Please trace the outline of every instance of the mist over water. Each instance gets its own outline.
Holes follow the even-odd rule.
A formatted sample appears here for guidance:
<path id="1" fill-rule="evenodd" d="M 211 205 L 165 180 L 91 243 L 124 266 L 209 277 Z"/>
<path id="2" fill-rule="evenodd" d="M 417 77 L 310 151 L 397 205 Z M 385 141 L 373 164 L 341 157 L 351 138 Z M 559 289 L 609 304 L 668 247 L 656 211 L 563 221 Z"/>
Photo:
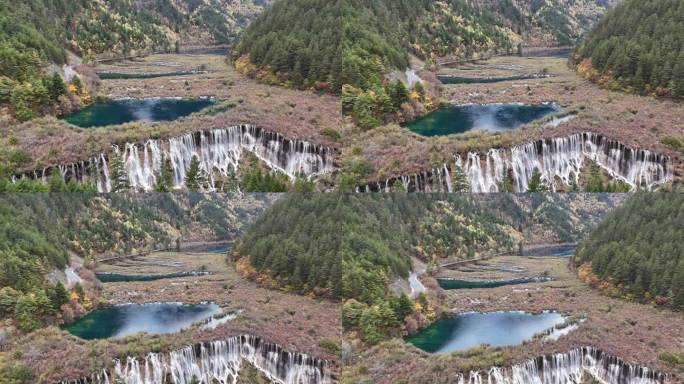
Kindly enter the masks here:
<path id="1" fill-rule="evenodd" d="M 534 335 L 564 322 L 564 317 L 556 312 L 547 312 L 535 314 L 515 311 L 509 312 L 469 313 L 461 314 L 442 319 L 415 335 L 407 339 L 408 342 L 423 350 L 433 353 L 446 353 L 465 350 L 485 344 L 496 347 L 517 345 L 532 338 Z"/>
<path id="2" fill-rule="evenodd" d="M 172 303 L 152 303 L 150 304 L 128 304 L 99 309 L 82 318 L 75 323 L 64 327 L 68 332 L 86 340 L 108 338 L 118 338 L 142 332 L 150 334 L 160 334 L 177 332 L 198 321 L 206 319 L 222 311 L 215 303 L 192 304 Z"/>
<path id="3" fill-rule="evenodd" d="M 549 114 L 560 111 L 560 107 L 554 103 L 532 105 L 516 104 L 472 104 L 452 106 L 436 110 L 406 125 L 409 130 L 423 136 L 437 136 L 462 133 L 475 130 L 482 130 L 494 132 L 511 130 L 541 118 Z"/>
<path id="4" fill-rule="evenodd" d="M 213 100 L 208 98 L 196 99 L 161 98 L 151 98 L 147 99 L 132 99 L 97 102 L 76 113 L 69 115 L 64 119 L 69 123 L 84 128 L 100 127 L 110 125 L 114 125 L 137 121 L 149 122 L 172 121 L 198 111 L 214 104 Z"/>

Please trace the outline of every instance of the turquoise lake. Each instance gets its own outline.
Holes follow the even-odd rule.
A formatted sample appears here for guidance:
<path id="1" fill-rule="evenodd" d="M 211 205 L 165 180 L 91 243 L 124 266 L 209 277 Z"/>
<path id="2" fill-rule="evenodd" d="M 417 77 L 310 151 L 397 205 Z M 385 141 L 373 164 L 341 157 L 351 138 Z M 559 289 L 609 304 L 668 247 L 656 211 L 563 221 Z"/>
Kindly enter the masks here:
<path id="1" fill-rule="evenodd" d="M 533 75 L 524 75 L 504 77 L 494 77 L 482 78 L 464 77 L 444 75 L 437 75 L 438 79 L 444 84 L 480 84 L 495 83 L 507 81 L 526 80 L 539 78 L 541 76 Z"/>
<path id="2" fill-rule="evenodd" d="M 420 135 L 429 137 L 463 133 L 470 131 L 480 130 L 496 132 L 516 129 L 523 125 L 542 118 L 552 113 L 560 111 L 559 107 L 552 103 L 530 105 L 518 104 L 475 104 L 457 105 L 441 108 L 405 125 L 407 129 Z"/>
<path id="3" fill-rule="evenodd" d="M 563 316 L 555 312 L 546 312 L 537 314 L 515 311 L 508 312 L 472 313 L 459 314 L 440 320 L 413 336 L 406 339 L 406 341 L 425 351 L 432 353 L 446 353 L 467 350 L 485 344 L 496 347 L 513 346 L 530 339 L 536 334 L 549 329 L 565 321 Z"/>
<path id="4" fill-rule="evenodd" d="M 131 275 L 114 273 L 101 273 L 103 272 L 96 273 L 96 277 L 102 282 L 126 282 L 147 281 L 151 281 L 163 279 L 205 275 L 208 274 L 207 272 L 193 271 L 191 272 L 180 272 L 164 274 Z"/>
<path id="5" fill-rule="evenodd" d="M 161 334 L 178 332 L 196 322 L 207 319 L 221 312 L 220 307 L 213 303 L 193 304 L 171 303 L 153 303 L 149 304 L 127 304 L 103 308 L 94 311 L 74 323 L 64 327 L 69 333 L 86 340 L 124 337 L 142 332 L 149 334 Z"/>
<path id="6" fill-rule="evenodd" d="M 160 98 L 151 98 L 149 99 L 131 99 L 97 102 L 71 115 L 67 116 L 64 120 L 71 124 L 84 128 L 88 128 L 122 124 L 137 121 L 149 122 L 172 121 L 199 111 L 214 104 L 214 100 L 208 98 L 194 99 Z"/>
<path id="7" fill-rule="evenodd" d="M 543 277 L 527 277 L 523 278 L 504 280 L 492 280 L 474 281 L 442 278 L 438 279 L 438 283 L 441 288 L 446 290 L 459 289 L 493 288 L 502 286 L 511 285 L 528 284 L 526 283 L 542 282 L 549 281 L 551 278 Z"/>

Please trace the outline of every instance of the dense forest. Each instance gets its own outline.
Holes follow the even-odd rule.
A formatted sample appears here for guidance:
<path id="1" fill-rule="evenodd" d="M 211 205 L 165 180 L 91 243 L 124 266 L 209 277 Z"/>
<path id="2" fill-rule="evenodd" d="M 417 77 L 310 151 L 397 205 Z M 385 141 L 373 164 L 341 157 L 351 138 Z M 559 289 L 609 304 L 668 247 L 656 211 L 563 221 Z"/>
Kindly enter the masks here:
<path id="1" fill-rule="evenodd" d="M 52 283 L 44 278 L 54 270 L 63 270 L 70 262 L 69 254 L 81 258 L 86 265 L 99 255 L 129 254 L 145 250 L 175 247 L 178 239 L 185 242 L 235 239 L 249 222 L 271 203 L 275 196 L 260 194 L 247 195 L 239 198 L 234 195 L 170 194 L 120 195 L 78 194 L 62 194 L 0 195 L 0 287 L 0 319 L 12 315 L 21 329 L 29 331 L 43 323 L 55 321 L 60 313 L 60 307 L 70 300 L 64 301 L 65 286 Z M 78 296 L 84 298 L 84 293 L 79 291 Z"/>
<path id="2" fill-rule="evenodd" d="M 409 54 L 414 55 L 429 67 L 443 58 L 465 60 L 504 52 L 511 53 L 527 45 L 572 45 L 605 7 L 602 2 L 584 1 L 568 4 L 559 1 L 547 2 L 532 1 L 514 2 L 510 0 L 496 2 L 452 0 L 447 2 L 396 0 L 346 0 L 343 4 L 342 77 L 343 113 L 350 115 L 361 128 L 368 129 L 389 121 L 397 121 L 432 107 L 434 100 L 420 81 L 409 90 L 393 75 L 388 78 L 386 74 L 396 71 L 404 71 L 409 65 Z"/>
<path id="3" fill-rule="evenodd" d="M 283 0 L 275 3 L 249 26 L 232 53 L 236 68 L 244 73 L 270 83 L 305 88 L 326 89 L 334 93 L 342 92 L 342 85 L 348 85 L 362 92 L 381 90 L 384 94 L 376 97 L 371 102 L 381 103 L 392 91 L 384 83 L 384 74 L 396 70 L 403 70 L 408 67 L 408 55 L 413 54 L 430 63 L 441 57 L 471 58 L 484 53 L 512 51 L 515 47 L 511 36 L 536 29 L 540 29 L 557 37 L 557 44 L 568 44 L 575 39 L 587 24 L 568 20 L 569 13 L 564 12 L 566 5 L 557 4 L 551 5 L 531 3 L 520 6 L 510 0 L 499 2 L 493 7 L 486 3 L 457 0 L 438 2 L 423 0 Z M 377 106 L 373 112 L 381 117 L 385 113 L 395 113 L 400 107 L 394 99 L 392 105 Z M 377 109 L 390 107 L 390 112 Z"/>
<path id="4" fill-rule="evenodd" d="M 586 240 L 582 242 L 574 259 L 580 273 L 585 279 L 603 288 L 609 293 L 635 299 L 671 305 L 684 310 L 684 243 L 680 240 L 684 239 L 684 195 L 675 193 L 640 193 L 630 198 L 623 206 L 610 214 Z"/>
<path id="5" fill-rule="evenodd" d="M 285 0 L 276 2 L 248 26 L 239 42 L 234 48 L 232 54 L 236 69 L 245 74 L 273 84 L 284 84 L 288 86 L 300 88 L 312 88 L 338 93 L 341 87 L 340 75 L 341 71 L 341 4 L 344 0 Z"/>
<path id="6" fill-rule="evenodd" d="M 573 59 L 580 73 L 605 87 L 643 94 L 651 94 L 684 98 L 684 22 L 684 3 L 679 0 L 625 0 L 603 18 L 576 49 Z"/>
<path id="7" fill-rule="evenodd" d="M 512 249 L 513 245 L 508 235 L 497 226 L 500 222 L 495 215 L 471 199 L 460 195 L 434 197 L 423 195 L 411 195 L 293 194 L 276 203 L 251 226 L 234 250 L 235 257 L 249 257 L 249 262 L 256 272 L 278 279 L 278 284 L 302 292 L 323 290 L 332 298 L 359 298 L 369 294 L 366 287 L 379 276 L 408 276 L 411 256 L 415 255 L 428 261 L 435 257 L 472 257 L 485 248 Z M 360 271 L 368 274 L 368 282 L 360 285 L 343 283 L 352 279 L 339 279 L 342 273 L 348 277 Z M 340 268 L 340 258 L 344 266 Z"/>
<path id="8" fill-rule="evenodd" d="M 409 37 L 407 31 L 410 25 L 414 25 L 429 7 L 430 1 L 387 1 L 347 0 L 344 4 L 343 12 L 342 69 L 342 112 L 353 117 L 357 125 L 364 129 L 372 128 L 384 122 L 385 117 L 399 113 L 403 105 L 411 102 L 409 91 L 401 80 L 388 81 L 384 74 L 397 70 L 403 70 L 409 66 Z"/>

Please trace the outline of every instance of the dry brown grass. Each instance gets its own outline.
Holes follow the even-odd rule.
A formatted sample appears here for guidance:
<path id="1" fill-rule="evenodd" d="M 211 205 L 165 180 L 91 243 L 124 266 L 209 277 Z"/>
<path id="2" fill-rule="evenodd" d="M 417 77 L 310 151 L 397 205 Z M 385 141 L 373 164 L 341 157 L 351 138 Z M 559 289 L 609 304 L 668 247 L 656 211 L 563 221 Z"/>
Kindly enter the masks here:
<path id="1" fill-rule="evenodd" d="M 454 104 L 479 103 L 504 103 L 519 102 L 532 104 L 554 101 L 561 105 L 565 113 L 572 112 L 577 114 L 576 118 L 557 127 L 544 127 L 545 119 L 525 125 L 519 130 L 501 133 L 476 132 L 438 137 L 422 137 L 395 125 L 378 128 L 367 132 L 357 132 L 348 139 L 343 158 L 349 157 L 349 148 L 361 147 L 364 155 L 374 166 L 375 171 L 370 179 L 382 179 L 389 176 L 408 175 L 427 170 L 453 160 L 453 153 L 515 145 L 543 138 L 559 137 L 581 132 L 594 132 L 622 142 L 634 148 L 648 149 L 673 156 L 676 169 L 676 179 L 684 173 L 683 154 L 662 144 L 663 138 L 672 137 L 684 142 L 684 103 L 668 100 L 661 100 L 605 90 L 580 77 L 568 67 L 566 59 L 551 57 L 496 57 L 491 59 L 454 68 L 440 68 L 437 73 L 468 77 L 499 77 L 541 73 L 545 71 L 553 77 L 486 84 L 468 84 L 448 85 L 442 86 L 442 102 Z M 432 78 L 426 74 L 425 79 Z"/>
<path id="2" fill-rule="evenodd" d="M 568 266 L 567 260 L 558 258 L 509 256 L 492 259 L 491 263 L 516 265 L 525 268 L 525 275 L 547 274 L 555 279 L 551 282 L 508 286 L 489 289 L 455 290 L 446 291 L 443 300 L 443 310 L 455 313 L 474 311 L 497 311 L 520 310 L 535 312 L 546 310 L 555 310 L 575 318 L 586 317 L 586 321 L 576 330 L 556 341 L 533 340 L 517 347 L 505 348 L 488 348 L 460 353 L 442 354 L 429 354 L 396 338 L 367 350 L 360 347 L 347 335 L 347 343 L 358 346 L 347 360 L 350 364 L 344 366 L 343 383 L 373 382 L 378 384 L 401 383 L 453 383 L 457 373 L 476 368 L 487 368 L 493 361 L 502 360 L 501 365 L 507 366 L 544 354 L 567 351 L 580 346 L 594 346 L 628 361 L 672 374 L 672 383 L 678 383 L 682 381 L 681 373 L 660 359 L 660 354 L 664 352 L 679 352 L 684 342 L 684 316 L 680 313 L 661 308 L 604 296 L 598 291 L 582 283 Z M 485 272 L 472 274 L 480 278 L 510 278 L 518 275 L 499 272 L 491 274 Z M 470 274 L 451 271 L 440 271 L 439 276 L 465 277 Z"/>
<path id="3" fill-rule="evenodd" d="M 214 115 L 201 112 L 169 123 L 131 123 L 117 126 L 83 129 L 73 126 L 53 117 L 38 118 L 22 124 L 14 123 L 0 124 L 0 134 L 5 137 L 11 132 L 17 138 L 18 146 L 25 149 L 31 156 L 32 162 L 26 166 L 27 170 L 83 160 L 110 148 L 111 143 L 142 142 L 150 138 L 166 138 L 186 133 L 241 124 L 253 124 L 270 131 L 277 132 L 288 138 L 297 138 L 333 147 L 339 145 L 323 133 L 329 127 L 340 131 L 342 124 L 339 98 L 331 95 L 290 89 L 262 84 L 238 74 L 225 61 L 224 56 L 212 55 L 167 55 L 153 55 L 143 59 L 104 66 L 95 69 L 130 73 L 169 72 L 193 69 L 203 64 L 208 72 L 204 74 L 146 79 L 104 80 L 98 92 L 99 97 L 113 98 L 132 97 L 191 97 L 209 96 L 217 98 L 222 110 Z"/>
<path id="4" fill-rule="evenodd" d="M 239 276 L 231 266 L 226 265 L 226 256 L 222 254 L 160 252 L 132 260 L 118 262 L 114 265 L 101 265 L 97 270 L 131 274 L 154 273 L 165 273 L 182 270 L 186 271 L 207 270 L 211 275 L 159 280 L 148 282 L 104 283 L 103 299 L 112 304 L 162 302 L 179 302 L 195 303 L 212 300 L 226 311 L 241 309 L 245 310 L 236 319 L 212 330 L 202 330 L 196 326 L 178 333 L 163 335 L 135 335 L 119 339 L 85 341 L 55 327 L 43 329 L 13 341 L 9 350 L 0 353 L 0 364 L 20 361 L 34 370 L 41 383 L 52 383 L 65 377 L 74 378 L 86 375 L 111 364 L 113 357 L 142 356 L 149 352 L 166 351 L 199 342 L 225 339 L 231 336 L 243 334 L 253 334 L 280 345 L 287 350 L 300 352 L 326 359 L 336 361 L 336 357 L 319 345 L 321 339 L 340 340 L 339 308 L 336 303 L 261 288 Z M 151 265 L 147 263 L 151 259 L 182 262 L 182 266 L 174 268 Z"/>

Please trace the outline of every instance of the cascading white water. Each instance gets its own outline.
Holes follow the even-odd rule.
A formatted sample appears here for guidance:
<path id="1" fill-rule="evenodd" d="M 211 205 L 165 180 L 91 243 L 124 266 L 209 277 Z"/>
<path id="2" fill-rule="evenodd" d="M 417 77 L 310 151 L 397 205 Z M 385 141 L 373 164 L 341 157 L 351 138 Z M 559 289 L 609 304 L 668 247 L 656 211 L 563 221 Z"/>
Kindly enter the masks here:
<path id="1" fill-rule="evenodd" d="M 560 353 L 537 358 L 513 366 L 509 369 L 497 367 L 493 367 L 485 374 L 475 371 L 471 372 L 467 375 L 459 375 L 456 380 L 459 384 L 568 384 L 590 383 L 589 377 L 603 384 L 662 384 L 667 382 L 667 376 L 644 367 L 628 364 L 616 357 L 607 354 L 593 347 L 583 347 L 564 353 Z"/>
<path id="2" fill-rule="evenodd" d="M 327 361 L 315 358 L 299 353 L 287 352 L 275 344 L 265 342 L 259 338 L 251 335 L 234 336 L 226 340 L 204 343 L 179 349 L 166 354 L 152 353 L 143 358 L 128 357 L 125 362 L 117 360 L 111 372 L 104 371 L 94 374 L 90 377 L 71 381 L 62 381 L 61 384 L 112 384 L 118 382 L 125 384 L 191 384 L 195 379 L 198 384 L 236 384 L 244 361 L 252 365 L 265 375 L 271 382 L 282 384 L 327 384 L 332 382 Z"/>
<path id="3" fill-rule="evenodd" d="M 329 148 L 294 139 L 287 139 L 280 135 L 249 125 L 243 125 L 226 128 L 187 134 L 167 140 L 149 140 L 143 144 L 126 143 L 121 151 L 117 145 L 112 150 L 122 155 L 129 182 L 133 190 L 144 191 L 153 190 L 156 184 L 156 175 L 167 160 L 172 172 L 174 188 L 183 188 L 186 172 L 194 156 L 200 161 L 200 167 L 206 175 L 210 185 L 210 190 L 214 189 L 217 175 L 226 176 L 236 171 L 244 151 L 250 152 L 263 161 L 273 170 L 284 173 L 291 178 L 302 177 L 310 178 L 315 175 L 332 171 L 333 166 Z M 57 166 L 62 179 L 75 179 L 81 181 L 93 180 L 99 192 L 111 192 L 111 184 L 106 155 L 104 153 L 88 162 Z M 34 178 L 45 178 L 47 169 L 40 173 L 36 172 L 30 176 Z"/>
<path id="4" fill-rule="evenodd" d="M 499 192 L 503 183 L 510 177 L 515 192 L 527 192 L 529 183 L 536 168 L 540 172 L 542 181 L 554 191 L 560 183 L 570 186 L 574 183 L 578 185 L 580 172 L 589 160 L 594 161 L 613 178 L 627 184 L 633 189 L 642 188 L 651 189 L 673 180 L 673 163 L 671 158 L 648 151 L 629 148 L 622 144 L 593 133 L 581 133 L 565 137 L 542 140 L 512 147 L 508 149 L 491 149 L 485 154 L 470 152 L 464 157 L 456 153 L 454 164 L 443 164 L 445 174 L 433 172 L 428 175 L 422 174 L 422 183 L 412 183 L 412 176 L 401 176 L 401 181 L 405 190 L 427 192 L 423 185 L 430 185 L 437 180 L 443 188 L 451 192 L 453 172 L 448 171 L 454 167 L 460 169 L 467 180 L 470 192 L 477 193 Z M 378 185 L 369 189 L 376 191 L 383 190 Z M 394 185 L 390 179 L 383 184 Z"/>

